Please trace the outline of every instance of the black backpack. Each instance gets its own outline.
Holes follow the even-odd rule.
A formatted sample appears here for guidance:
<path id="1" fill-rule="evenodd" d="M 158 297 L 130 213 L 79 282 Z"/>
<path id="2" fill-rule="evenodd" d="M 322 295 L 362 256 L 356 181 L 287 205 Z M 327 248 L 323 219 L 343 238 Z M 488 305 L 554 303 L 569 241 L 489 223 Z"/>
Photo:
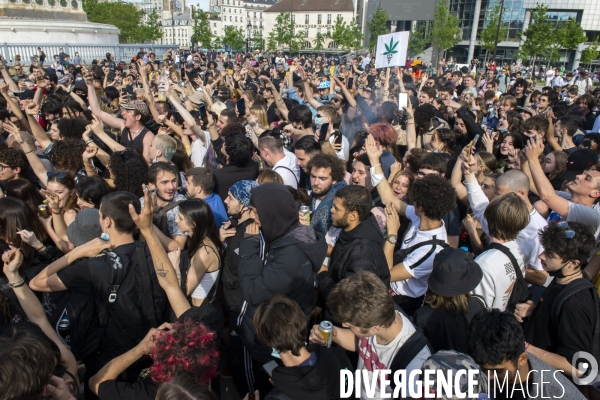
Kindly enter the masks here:
<path id="1" fill-rule="evenodd" d="M 108 288 L 109 294 L 103 298 L 97 298 L 99 336 L 102 337 L 110 319 L 132 343 L 136 344 L 143 338 L 150 328 L 159 326 L 164 320 L 165 311 L 168 303 L 166 295 L 158 283 L 154 268 L 148 264 L 146 244 L 135 241 L 135 254 L 131 257 L 130 264 L 119 266 L 115 264 L 111 265 L 111 273 L 110 284 Z M 133 312 L 139 311 L 138 321 L 125 320 L 114 310 L 117 303 L 120 309 Z M 107 267 L 101 256 L 89 260 L 90 271 L 103 269 Z M 138 291 L 136 294 L 127 292 L 127 288 L 135 287 Z M 133 280 L 135 285 L 131 286 Z"/>
<path id="2" fill-rule="evenodd" d="M 558 326 L 560 312 L 565 301 L 572 296 L 582 291 L 589 290 L 595 302 L 596 318 L 593 330 L 592 341 L 592 354 L 596 359 L 600 359 L 600 300 L 597 289 L 584 273 L 584 278 L 575 280 L 562 289 L 554 301 L 551 312 L 551 319 L 554 325 Z"/>
<path id="3" fill-rule="evenodd" d="M 435 251 L 438 245 L 445 249 L 450 246 L 444 241 L 437 239 L 435 234 L 432 239 L 422 242 L 416 244 L 408 248 L 396 250 L 394 254 L 393 261 L 394 265 L 402 263 L 407 256 L 414 251 L 419 248 L 425 246 L 432 245 L 431 249 L 420 259 L 415 263 L 408 268 L 414 269 L 420 265 L 430 257 Z"/>
<path id="4" fill-rule="evenodd" d="M 391 376 L 393 376 L 394 372 L 400 370 L 405 370 L 409 363 L 421 352 L 424 347 L 428 348 L 431 354 L 434 353 L 432 348 L 424 334 L 419 329 L 415 327 L 416 331 L 411 336 L 400 348 L 394 357 L 390 366 Z M 393 392 L 395 388 L 395 383 L 393 379 L 390 379 L 390 386 Z"/>
<path id="5" fill-rule="evenodd" d="M 529 290 L 527 282 L 525 281 L 519 265 L 515 257 L 507 247 L 499 243 L 494 242 L 487 245 L 484 251 L 491 249 L 498 250 L 505 254 L 510 260 L 515 271 L 516 277 L 515 283 L 506 307 L 506 311 L 514 312 L 517 304 L 524 303 L 531 299 L 531 294 Z"/>
<path id="6" fill-rule="evenodd" d="M 153 216 L 153 224 L 164 234 L 168 237 L 172 237 L 171 236 L 168 226 L 167 212 L 176 207 L 185 200 L 180 200 L 169 204 L 163 207 L 159 207 L 155 206 Z"/>

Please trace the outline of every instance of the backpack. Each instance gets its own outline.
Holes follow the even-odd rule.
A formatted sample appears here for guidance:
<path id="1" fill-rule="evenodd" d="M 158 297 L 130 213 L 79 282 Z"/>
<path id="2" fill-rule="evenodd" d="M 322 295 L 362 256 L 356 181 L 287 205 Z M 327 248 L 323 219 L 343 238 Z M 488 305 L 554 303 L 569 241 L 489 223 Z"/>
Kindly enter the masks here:
<path id="1" fill-rule="evenodd" d="M 130 339 L 132 343 L 137 344 L 151 328 L 156 327 L 163 322 L 163 316 L 168 303 L 164 292 L 158 283 L 154 269 L 148 263 L 145 244 L 135 241 L 135 251 L 131 258 L 130 263 L 126 265 L 119 265 L 109 252 L 103 251 L 112 259 L 111 272 L 108 297 L 96 299 L 97 303 L 97 315 L 100 338 L 104 334 L 110 319 L 126 337 Z M 90 271 L 106 269 L 106 265 L 101 256 L 89 260 Z M 130 313 L 132 318 L 138 313 L 139 320 L 129 320 L 125 321 L 114 311 L 117 303 L 120 309 Z M 139 289 L 138 293 L 130 293 L 125 290 L 131 287 Z M 100 285 L 105 284 L 99 278 Z M 130 286 L 133 280 L 135 286 Z"/>
<path id="2" fill-rule="evenodd" d="M 168 221 L 167 212 L 176 207 L 185 200 L 180 200 L 169 204 L 163 207 L 156 207 L 155 205 L 153 216 L 153 224 L 164 234 L 168 237 L 172 237 L 171 236 L 168 226 Z"/>
<path id="3" fill-rule="evenodd" d="M 405 370 L 408 365 L 422 350 L 425 347 L 429 348 L 432 355 L 434 352 L 426 337 L 419 329 L 415 327 L 416 331 L 411 336 L 400 348 L 394 357 L 390 366 L 391 376 L 393 376 L 394 372 L 400 370 Z M 395 383 L 393 379 L 390 379 L 390 386 L 393 392 L 395 388 Z"/>
<path id="4" fill-rule="evenodd" d="M 485 247 L 485 251 L 491 249 L 495 249 L 500 251 L 509 258 L 515 271 L 516 277 L 515 283 L 506 307 L 506 311 L 513 313 L 517 304 L 524 303 L 531 299 L 531 294 L 529 290 L 527 282 L 524 279 L 522 272 L 516 259 L 507 247 L 499 243 L 494 242 Z"/>
<path id="5" fill-rule="evenodd" d="M 432 246 L 429 252 L 415 263 L 408 268 L 414 269 L 420 265 L 430 257 L 435 251 L 438 245 L 445 249 L 450 246 L 444 241 L 437 239 L 435 234 L 433 238 L 427 241 L 421 242 L 410 247 L 409 248 L 396 250 L 394 254 L 393 261 L 394 265 L 402 263 L 408 255 L 417 249 L 424 246 L 431 245 Z"/>
<path id="6" fill-rule="evenodd" d="M 551 312 L 551 319 L 555 326 L 558 326 L 559 316 L 563 305 L 566 300 L 572 296 L 582 291 L 588 290 L 591 291 L 595 303 L 596 315 L 596 321 L 593 329 L 592 342 L 592 354 L 596 359 L 600 359 L 600 299 L 598 295 L 597 289 L 593 283 L 588 279 L 585 276 L 584 279 L 578 279 L 566 286 L 558 295 L 554 301 Z"/>

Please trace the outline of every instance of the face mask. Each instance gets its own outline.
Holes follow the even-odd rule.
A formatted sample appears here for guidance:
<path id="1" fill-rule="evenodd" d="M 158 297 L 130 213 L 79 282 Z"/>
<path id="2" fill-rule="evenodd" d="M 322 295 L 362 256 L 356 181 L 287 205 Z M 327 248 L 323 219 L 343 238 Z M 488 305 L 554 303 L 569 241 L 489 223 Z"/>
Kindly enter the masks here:
<path id="1" fill-rule="evenodd" d="M 109 234 L 107 233 L 102 233 L 100 237 L 101 240 L 106 241 L 108 242 L 109 240 Z"/>
<path id="2" fill-rule="evenodd" d="M 78 77 L 77 76 L 76 81 L 81 81 L 82 79 L 82 77 Z"/>
<path id="3" fill-rule="evenodd" d="M 314 119 L 315 125 L 320 126 L 322 125 L 322 118 L 318 117 L 317 117 Z"/>
<path id="4" fill-rule="evenodd" d="M 569 263 L 570 262 L 566 262 L 560 269 L 553 271 L 547 271 L 549 276 L 551 276 L 557 278 L 563 278 L 566 276 L 563 274 L 563 270 Z"/>
<path id="5" fill-rule="evenodd" d="M 501 130 L 500 129 L 499 133 L 503 134 L 507 132 L 509 130 L 506 128 Z"/>

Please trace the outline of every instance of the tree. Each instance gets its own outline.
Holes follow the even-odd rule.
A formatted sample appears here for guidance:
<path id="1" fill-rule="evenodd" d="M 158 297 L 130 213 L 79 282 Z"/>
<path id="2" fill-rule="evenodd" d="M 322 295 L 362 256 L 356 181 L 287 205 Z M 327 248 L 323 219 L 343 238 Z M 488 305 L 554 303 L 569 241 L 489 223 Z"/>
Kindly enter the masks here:
<path id="1" fill-rule="evenodd" d="M 252 32 L 251 43 L 251 47 L 255 49 L 264 50 L 264 45 L 265 45 L 262 33 L 261 31 L 256 30 Z"/>
<path id="2" fill-rule="evenodd" d="M 565 23 L 559 25 L 557 34 L 556 36 L 560 45 L 563 49 L 570 50 L 575 50 L 579 44 L 587 41 L 587 38 L 581 25 L 574 19 L 570 19 Z"/>
<path id="3" fill-rule="evenodd" d="M 348 38 L 347 45 L 348 49 L 352 50 L 356 50 L 362 47 L 362 43 L 364 39 L 364 35 L 361 33 L 357 23 L 355 19 L 352 19 L 348 25 L 347 24 L 348 30 Z"/>
<path id="4" fill-rule="evenodd" d="M 222 42 L 224 46 L 228 46 L 234 51 L 238 51 L 244 48 L 246 44 L 246 42 L 243 30 L 230 25 L 224 27 L 224 34 L 222 38 Z"/>
<path id="5" fill-rule="evenodd" d="M 430 36 L 433 48 L 436 49 L 435 60 L 439 59 L 439 54 L 459 43 L 461 39 L 459 35 L 460 29 L 460 22 L 458 18 L 450 13 L 447 0 L 438 0 L 430 32 Z"/>
<path id="6" fill-rule="evenodd" d="M 597 60 L 600 54 L 598 47 L 598 40 L 595 40 L 590 46 L 582 50 L 581 55 L 580 62 L 585 65 L 591 65 L 596 60 Z"/>
<path id="7" fill-rule="evenodd" d="M 410 33 L 410 37 L 407 50 L 409 56 L 413 57 L 421 53 L 425 50 L 426 44 L 428 43 L 428 39 L 426 31 L 426 24 L 420 24 L 414 31 Z"/>
<path id="8" fill-rule="evenodd" d="M 480 39 L 479 43 L 482 49 L 486 49 L 486 63 L 488 58 L 489 53 L 493 51 L 496 46 L 496 37 L 499 41 L 506 37 L 508 29 L 508 25 L 505 23 L 500 23 L 500 28 L 498 31 L 498 26 L 501 13 L 501 6 L 498 4 L 492 9 L 488 11 L 485 26 L 480 33 Z"/>
<path id="9" fill-rule="evenodd" d="M 306 39 L 304 31 L 295 32 L 294 23 L 292 22 L 290 13 L 281 13 L 276 18 L 276 23 L 273 30 L 269 34 L 270 45 L 272 45 L 274 40 L 276 47 L 289 47 L 291 52 L 296 52 L 303 47 Z"/>
<path id="10" fill-rule="evenodd" d="M 320 51 L 324 49 L 324 42 L 326 38 L 326 35 L 325 35 L 320 32 L 318 32 L 315 39 L 313 41 L 315 45 L 314 50 L 316 51 Z"/>
<path id="11" fill-rule="evenodd" d="M 551 49 L 552 45 L 555 40 L 553 25 L 547 21 L 547 15 L 548 7 L 537 3 L 535 8 L 531 10 L 531 21 L 527 29 L 522 32 L 522 37 L 523 43 L 520 48 L 517 56 L 524 59 L 533 59 L 532 67 L 535 67 L 536 57 L 540 55 L 552 56 L 556 53 Z"/>
<path id="12" fill-rule="evenodd" d="M 374 50 L 376 46 L 378 36 L 383 35 L 389 33 L 389 31 L 386 24 L 389 19 L 389 15 L 384 9 L 378 8 L 376 12 L 373 16 L 370 22 L 366 23 L 370 34 L 369 45 L 369 49 Z"/>
<path id="13" fill-rule="evenodd" d="M 275 31 L 270 31 L 267 40 L 267 50 L 269 51 L 273 51 L 277 49 L 278 47 L 277 40 L 275 36 Z"/>
<path id="14" fill-rule="evenodd" d="M 211 48 L 213 44 L 213 40 L 214 36 L 210 27 L 210 23 L 208 19 L 209 15 L 201 9 L 195 9 L 192 16 L 193 22 L 193 33 L 190 39 L 192 43 L 199 43 L 204 48 Z"/>
<path id="15" fill-rule="evenodd" d="M 98 0 L 83 0 L 83 9 L 86 13 L 89 21 L 99 23 L 110 24 L 115 26 L 120 30 L 119 41 L 122 43 L 141 43 L 158 39 L 164 36 L 160 30 L 159 14 L 154 11 L 148 15 L 143 11 L 136 8 L 133 4 L 120 1 L 114 2 L 105 2 L 99 3 Z"/>

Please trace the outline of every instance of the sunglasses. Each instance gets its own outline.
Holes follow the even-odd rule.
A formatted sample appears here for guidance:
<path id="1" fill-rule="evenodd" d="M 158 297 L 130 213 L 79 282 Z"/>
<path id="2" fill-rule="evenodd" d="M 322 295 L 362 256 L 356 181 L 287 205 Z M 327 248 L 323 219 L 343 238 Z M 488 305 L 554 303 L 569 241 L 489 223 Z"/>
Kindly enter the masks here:
<path id="1" fill-rule="evenodd" d="M 564 236 L 564 237 L 568 239 L 572 239 L 575 235 L 575 231 L 571 230 L 568 225 L 568 222 L 566 221 L 562 221 L 557 224 L 559 228 L 564 229 L 565 229 Z"/>

